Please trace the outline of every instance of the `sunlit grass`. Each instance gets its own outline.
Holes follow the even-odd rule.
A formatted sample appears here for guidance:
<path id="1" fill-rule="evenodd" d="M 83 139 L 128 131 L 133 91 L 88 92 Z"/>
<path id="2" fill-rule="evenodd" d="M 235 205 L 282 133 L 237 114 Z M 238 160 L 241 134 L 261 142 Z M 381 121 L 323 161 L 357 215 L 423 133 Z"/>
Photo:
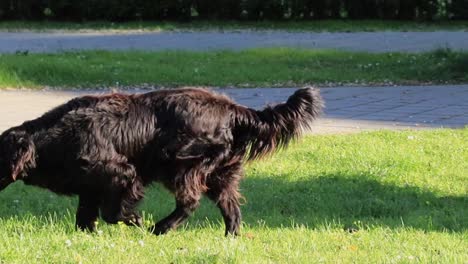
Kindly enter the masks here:
<path id="1" fill-rule="evenodd" d="M 148 85 L 171 86 L 194 85 L 252 87 L 280 87 L 310 84 L 327 85 L 368 84 L 385 84 L 456 83 L 468 81 L 468 53 L 458 52 L 442 49 L 434 52 L 417 54 L 395 53 L 376 54 L 325 50 L 300 50 L 279 48 L 238 51 L 188 52 L 184 51 L 149 52 L 130 51 L 122 52 L 94 51 L 51 54 L 0 54 L 0 88 L 10 87 L 17 88 L 21 87 L 38 88 L 46 86 L 73 87 L 128 86 L 143 86 Z"/>
<path id="2" fill-rule="evenodd" d="M 468 177 L 468 129 L 456 130 L 438 130 L 418 132 L 378 132 L 344 135 L 309 136 L 271 158 L 248 165 L 241 187 L 247 202 L 242 207 L 244 222 L 240 238 L 224 238 L 224 229 L 219 212 L 211 202 L 204 200 L 201 207 L 182 229 L 160 237 L 148 234 L 145 230 L 100 222 L 97 233 L 91 234 L 74 231 L 74 213 L 77 199 L 61 197 L 46 191 L 16 183 L 0 193 L 0 262 L 16 263 L 100 263 L 292 263 L 317 262 L 338 263 L 409 263 L 414 262 L 463 263 L 468 257 L 468 209 L 467 205 Z M 168 214 L 174 206 L 173 197 L 158 186 L 150 188 L 141 209 L 147 226 Z"/>

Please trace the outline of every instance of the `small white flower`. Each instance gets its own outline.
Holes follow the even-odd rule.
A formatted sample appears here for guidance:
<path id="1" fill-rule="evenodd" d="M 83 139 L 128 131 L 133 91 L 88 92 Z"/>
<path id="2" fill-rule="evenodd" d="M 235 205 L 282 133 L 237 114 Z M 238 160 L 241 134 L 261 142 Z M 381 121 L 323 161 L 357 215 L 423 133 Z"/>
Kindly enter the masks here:
<path id="1" fill-rule="evenodd" d="M 70 247 L 72 244 L 73 243 L 69 240 L 66 240 L 65 242 L 66 246 Z"/>
<path id="2" fill-rule="evenodd" d="M 101 230 L 99 230 L 97 231 L 98 235 L 102 235 L 103 233 L 103 231 Z"/>
<path id="3" fill-rule="evenodd" d="M 414 140 L 415 138 L 415 137 L 410 135 L 409 137 L 408 135 L 408 140 Z"/>
<path id="4" fill-rule="evenodd" d="M 143 247 L 144 245 L 144 241 L 142 240 L 140 240 L 138 241 L 139 245 Z"/>

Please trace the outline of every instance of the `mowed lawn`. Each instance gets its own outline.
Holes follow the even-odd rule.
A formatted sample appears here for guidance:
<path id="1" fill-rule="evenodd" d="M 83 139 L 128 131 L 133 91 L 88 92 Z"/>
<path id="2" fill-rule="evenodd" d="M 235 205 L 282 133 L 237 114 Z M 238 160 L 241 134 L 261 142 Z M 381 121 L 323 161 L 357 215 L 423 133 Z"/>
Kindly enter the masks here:
<path id="1" fill-rule="evenodd" d="M 354 85 L 371 84 L 375 85 L 449 83 L 466 83 L 468 79 L 468 53 L 441 49 L 433 52 L 413 54 L 407 53 L 388 53 L 378 54 L 359 52 L 350 52 L 330 50 L 307 50 L 283 48 L 269 48 L 240 51 L 213 51 L 205 52 L 171 51 L 158 52 L 124 51 L 119 52 L 99 51 L 71 52 L 51 54 L 33 54 L 23 51 L 13 54 L 0 54 L 0 88 L 42 88 L 48 86 L 62 88 L 85 88 L 142 86 L 147 87 L 155 84 L 171 87 L 190 85 L 206 86 L 267 87 L 287 87 L 311 84 L 318 85 Z"/>
<path id="2" fill-rule="evenodd" d="M 468 128 L 457 130 L 437 130 L 418 132 L 375 132 L 346 135 L 309 135 L 271 158 L 248 165 L 242 186 L 245 202 L 242 208 L 244 217 L 242 236 L 235 238 L 223 236 L 224 228 L 220 214 L 211 202 L 204 200 L 201 207 L 185 226 L 164 236 L 156 237 L 142 229 L 99 223 L 97 233 L 92 234 L 74 231 L 74 213 L 77 199 L 60 197 L 46 191 L 16 183 L 0 193 L 0 263 L 245 263 L 412 263 L 416 262 L 463 263 L 468 259 L 468 196 Z M 172 197 L 159 186 L 149 188 L 145 202 L 141 206 L 147 226 L 169 213 L 174 205 Z"/>

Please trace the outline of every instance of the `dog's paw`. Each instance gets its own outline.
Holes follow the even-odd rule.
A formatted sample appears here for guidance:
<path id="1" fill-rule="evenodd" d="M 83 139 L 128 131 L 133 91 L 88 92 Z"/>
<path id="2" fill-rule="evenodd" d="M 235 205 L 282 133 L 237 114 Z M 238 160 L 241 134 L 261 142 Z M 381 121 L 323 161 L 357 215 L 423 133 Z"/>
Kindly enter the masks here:
<path id="1" fill-rule="evenodd" d="M 130 226 L 134 226 L 141 227 L 143 225 L 143 221 L 141 217 L 137 214 L 133 214 L 133 215 L 127 218 L 124 222 L 126 225 Z"/>
<path id="2" fill-rule="evenodd" d="M 95 222 L 92 222 L 88 223 L 76 223 L 75 225 L 75 229 L 78 230 L 86 232 L 94 232 L 96 230 L 96 226 Z"/>
<path id="3" fill-rule="evenodd" d="M 170 229 L 170 228 L 164 225 L 158 224 L 158 223 L 149 228 L 149 232 L 150 232 L 155 235 L 157 235 L 157 236 L 166 234 Z"/>

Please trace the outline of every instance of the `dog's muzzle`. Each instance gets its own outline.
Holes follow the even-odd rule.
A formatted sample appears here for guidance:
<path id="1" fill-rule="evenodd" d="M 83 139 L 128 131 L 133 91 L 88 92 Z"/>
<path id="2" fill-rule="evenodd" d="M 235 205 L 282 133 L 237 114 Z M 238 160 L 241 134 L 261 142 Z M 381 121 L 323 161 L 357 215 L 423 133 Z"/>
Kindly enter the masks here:
<path id="1" fill-rule="evenodd" d="M 8 185 L 12 183 L 12 180 L 7 178 L 2 178 L 4 179 L 0 179 L 0 191 L 1 191 L 7 187 Z"/>

